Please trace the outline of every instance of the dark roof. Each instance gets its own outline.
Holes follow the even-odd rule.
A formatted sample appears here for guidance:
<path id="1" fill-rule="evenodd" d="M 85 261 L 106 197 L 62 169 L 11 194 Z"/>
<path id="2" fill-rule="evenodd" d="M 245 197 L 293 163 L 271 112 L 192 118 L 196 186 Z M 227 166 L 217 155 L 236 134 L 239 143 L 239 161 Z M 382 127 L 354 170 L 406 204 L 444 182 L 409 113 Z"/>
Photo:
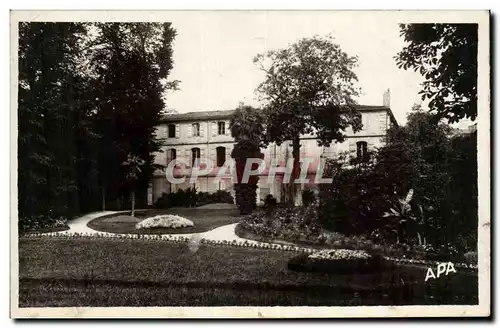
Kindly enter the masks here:
<path id="1" fill-rule="evenodd" d="M 236 111 L 234 110 L 220 110 L 218 111 L 208 111 L 190 112 L 184 113 L 168 114 L 162 117 L 161 121 L 166 122 L 177 122 L 181 121 L 200 120 L 229 119 L 231 115 Z"/>
<path id="2" fill-rule="evenodd" d="M 161 122 L 176 122 L 196 120 L 208 120 L 225 119 L 229 119 L 231 115 L 236 111 L 234 110 L 220 110 L 216 111 L 208 111 L 190 112 L 184 113 L 168 114 L 162 117 Z M 383 111 L 387 111 L 389 114 L 393 123 L 397 125 L 397 121 L 396 121 L 392 112 L 389 107 L 381 106 L 358 105 L 358 109 L 360 112 Z"/>

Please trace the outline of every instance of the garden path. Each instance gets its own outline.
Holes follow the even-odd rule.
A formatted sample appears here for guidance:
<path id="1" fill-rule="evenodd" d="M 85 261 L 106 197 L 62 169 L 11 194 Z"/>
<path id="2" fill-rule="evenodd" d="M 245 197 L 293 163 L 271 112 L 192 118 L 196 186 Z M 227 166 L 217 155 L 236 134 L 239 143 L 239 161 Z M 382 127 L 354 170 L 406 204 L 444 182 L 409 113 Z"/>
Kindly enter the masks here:
<path id="1" fill-rule="evenodd" d="M 109 237 L 118 236 L 126 236 L 130 234 L 109 233 L 97 231 L 87 226 L 88 222 L 105 215 L 124 213 L 128 213 L 128 211 L 101 211 L 84 215 L 68 222 L 69 230 L 56 232 L 45 233 L 42 235 L 72 235 L 77 234 L 88 235 L 111 236 Z M 229 241 L 246 242 L 250 244 L 268 245 L 267 243 L 263 243 L 252 240 L 241 238 L 236 235 L 235 230 L 237 223 L 230 224 L 218 227 L 212 230 L 200 233 L 176 234 L 163 234 L 162 237 L 166 239 L 176 237 L 184 237 L 191 238 L 196 235 L 197 238 L 215 241 Z"/>

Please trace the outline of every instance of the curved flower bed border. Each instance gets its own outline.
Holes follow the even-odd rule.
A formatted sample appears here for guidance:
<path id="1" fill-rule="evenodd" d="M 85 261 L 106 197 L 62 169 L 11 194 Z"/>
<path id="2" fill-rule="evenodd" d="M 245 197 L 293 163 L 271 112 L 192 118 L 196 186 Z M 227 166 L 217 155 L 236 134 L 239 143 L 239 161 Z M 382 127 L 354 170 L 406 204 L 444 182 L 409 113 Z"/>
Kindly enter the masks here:
<path id="1" fill-rule="evenodd" d="M 159 241 L 175 243 L 189 243 L 192 238 L 189 237 L 162 235 L 132 234 L 123 234 L 100 233 L 95 234 L 65 233 L 33 233 L 20 236 L 20 239 L 53 238 L 66 239 L 86 239 L 90 240 L 103 238 L 120 240 L 137 239 L 151 241 Z M 294 245 L 285 245 L 273 244 L 250 241 L 239 241 L 235 240 L 229 241 L 224 241 L 201 239 L 199 243 L 208 245 L 240 247 L 259 249 L 273 249 L 273 250 L 312 254 L 318 251 L 317 249 L 296 246 Z M 393 262 L 397 264 L 408 264 L 417 265 L 434 266 L 443 262 L 424 260 L 415 260 L 402 258 L 382 257 L 385 259 Z M 462 263 L 453 263 L 455 268 L 477 271 L 477 265 Z"/>
<path id="2" fill-rule="evenodd" d="M 288 268 L 295 271 L 304 272 L 315 272 L 339 274 L 361 274 L 376 273 L 388 270 L 396 266 L 396 264 L 379 256 L 364 258 L 329 258 L 321 257 L 315 258 L 314 254 L 304 254 L 298 255 L 289 260 L 288 264 Z"/>
<path id="3" fill-rule="evenodd" d="M 238 237 L 243 238 L 249 239 L 264 243 L 275 243 L 285 245 L 296 245 L 303 246 L 310 249 L 312 248 L 315 252 L 325 248 L 318 245 L 308 245 L 305 243 L 293 243 L 278 239 L 274 239 L 257 235 L 243 228 L 238 224 L 235 229 L 235 232 Z M 383 256 L 384 259 L 391 261 L 398 264 L 422 265 L 423 266 L 435 266 L 445 261 L 425 260 L 405 258 L 399 258 L 388 256 Z M 454 267 L 464 269 L 473 270 L 477 270 L 478 266 L 475 264 L 463 263 L 459 263 L 453 262 Z"/>
<path id="4" fill-rule="evenodd" d="M 33 230 L 28 230 L 21 233 L 22 235 L 33 234 L 38 234 L 57 233 L 64 232 L 70 230 L 70 227 L 67 225 L 63 226 L 62 226 L 50 228 L 44 228 Z"/>
<path id="5" fill-rule="evenodd" d="M 163 214 L 147 218 L 137 223 L 135 226 L 136 229 L 141 229 L 145 230 L 153 228 L 168 228 L 173 229 L 187 227 L 193 227 L 194 225 L 193 221 L 178 215 L 170 214 Z"/>

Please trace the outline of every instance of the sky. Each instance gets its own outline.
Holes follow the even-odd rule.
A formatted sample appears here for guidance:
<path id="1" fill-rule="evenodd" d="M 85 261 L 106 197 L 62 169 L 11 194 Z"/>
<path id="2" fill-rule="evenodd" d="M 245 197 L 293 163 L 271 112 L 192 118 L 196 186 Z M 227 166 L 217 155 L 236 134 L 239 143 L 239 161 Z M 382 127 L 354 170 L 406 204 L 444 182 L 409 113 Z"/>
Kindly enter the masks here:
<path id="1" fill-rule="evenodd" d="M 351 56 L 359 56 L 359 66 L 355 70 L 358 77 L 362 93 L 357 103 L 364 105 L 382 105 L 382 96 L 385 90 L 390 89 L 391 95 L 391 108 L 398 122 L 403 124 L 413 104 L 421 102 L 418 92 L 423 78 L 418 73 L 398 69 L 394 57 L 403 47 L 404 43 L 399 34 L 398 21 L 392 16 L 383 16 L 360 12 L 355 13 L 318 11 L 309 12 L 289 11 L 232 11 L 206 12 L 193 11 L 174 16 L 170 20 L 177 31 L 177 36 L 174 43 L 174 67 L 170 75 L 169 80 L 180 80 L 179 91 L 170 91 L 167 95 L 167 109 L 174 109 L 180 113 L 196 111 L 235 109 L 240 102 L 251 105 L 258 105 L 255 89 L 265 77 L 253 62 L 254 56 L 267 50 L 283 48 L 304 37 L 321 36 L 331 34 L 344 52 Z"/>

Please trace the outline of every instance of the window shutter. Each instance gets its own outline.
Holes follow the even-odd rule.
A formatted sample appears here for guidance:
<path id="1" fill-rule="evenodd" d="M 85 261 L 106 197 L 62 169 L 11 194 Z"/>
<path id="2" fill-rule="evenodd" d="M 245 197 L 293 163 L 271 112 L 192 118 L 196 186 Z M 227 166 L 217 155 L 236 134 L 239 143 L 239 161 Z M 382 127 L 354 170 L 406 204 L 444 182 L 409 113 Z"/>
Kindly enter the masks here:
<path id="1" fill-rule="evenodd" d="M 225 160 L 228 161 L 231 157 L 232 148 L 228 147 L 226 147 L 225 152 L 226 150 L 225 156 Z"/>
<path id="2" fill-rule="evenodd" d="M 206 162 L 207 156 L 206 158 L 207 153 L 205 148 L 203 147 L 204 148 L 200 148 L 200 162 L 202 161 Z"/>
<path id="3" fill-rule="evenodd" d="M 216 159 L 217 161 L 216 154 L 216 146 L 210 146 L 209 150 L 210 154 L 210 159 L 212 162 L 212 166 L 215 167 L 216 165 Z"/>
<path id="4" fill-rule="evenodd" d="M 188 166 L 191 166 L 192 164 L 191 153 L 191 149 L 187 148 L 185 151 L 185 159 L 184 159 L 188 164 Z"/>
<path id="5" fill-rule="evenodd" d="M 229 121 L 225 121 L 225 135 L 228 136 L 230 135 L 229 126 Z"/>
<path id="6" fill-rule="evenodd" d="M 204 125 L 206 124 L 200 123 L 199 127 L 200 131 L 199 130 L 200 134 L 199 132 L 200 137 L 203 137 L 204 135 Z"/>
<path id="7" fill-rule="evenodd" d="M 176 124 L 175 127 L 175 138 L 178 138 L 176 139 L 180 138 L 180 128 L 179 124 Z"/>
<path id="8" fill-rule="evenodd" d="M 171 149 L 166 149 L 164 153 L 166 157 L 166 163 L 168 166 L 168 164 L 171 160 Z"/>
<path id="9" fill-rule="evenodd" d="M 218 133 L 218 129 L 217 122 L 212 122 L 211 127 L 212 137 L 215 137 Z"/>
<path id="10" fill-rule="evenodd" d="M 192 131 L 192 126 L 190 123 L 188 126 L 188 137 L 192 137 L 193 136 Z"/>

